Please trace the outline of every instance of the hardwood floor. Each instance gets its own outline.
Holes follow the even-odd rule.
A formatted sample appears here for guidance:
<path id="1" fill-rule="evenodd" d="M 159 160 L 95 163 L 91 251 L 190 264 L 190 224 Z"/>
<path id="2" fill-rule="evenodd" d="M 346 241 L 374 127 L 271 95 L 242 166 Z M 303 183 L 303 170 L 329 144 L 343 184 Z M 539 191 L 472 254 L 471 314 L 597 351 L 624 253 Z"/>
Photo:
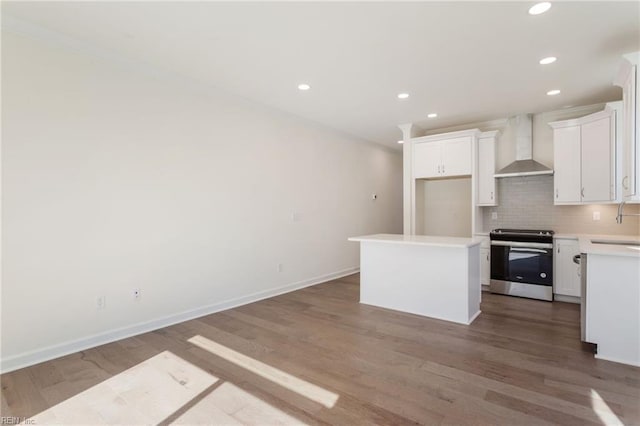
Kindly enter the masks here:
<path id="1" fill-rule="evenodd" d="M 522 425 L 555 424 L 640 424 L 640 369 L 594 359 L 589 346 L 579 342 L 579 306 L 483 294 L 482 313 L 470 327 L 359 304 L 359 276 L 351 276 L 91 349 L 1 376 L 2 416 L 33 417 L 37 425 L 52 422 L 88 424 L 102 423 L 319 424 L 485 424 Z"/>

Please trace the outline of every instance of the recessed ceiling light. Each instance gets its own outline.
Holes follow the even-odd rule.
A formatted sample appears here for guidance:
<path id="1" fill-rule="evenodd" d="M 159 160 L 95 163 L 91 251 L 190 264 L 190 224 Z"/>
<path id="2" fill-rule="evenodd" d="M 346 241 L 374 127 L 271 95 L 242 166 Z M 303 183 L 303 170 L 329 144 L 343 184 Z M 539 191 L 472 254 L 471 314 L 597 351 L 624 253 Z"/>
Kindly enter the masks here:
<path id="1" fill-rule="evenodd" d="M 399 144 L 403 144 L 404 141 L 402 140 L 398 140 L 397 143 Z"/>
<path id="2" fill-rule="evenodd" d="M 429 118 L 435 118 L 439 115 L 436 113 L 430 113 L 426 116 Z"/>
<path id="3" fill-rule="evenodd" d="M 561 93 L 561 91 L 557 89 L 553 89 L 555 90 L 551 90 L 547 92 L 547 95 L 552 96 L 557 95 Z"/>
<path id="4" fill-rule="evenodd" d="M 555 57 L 545 57 L 539 61 L 540 64 L 545 65 L 553 63 L 558 59 Z"/>
<path id="5" fill-rule="evenodd" d="M 409 94 L 407 93 L 400 93 L 396 96 L 400 99 L 405 99 L 409 97 Z"/>
<path id="6" fill-rule="evenodd" d="M 547 11 L 551 8 L 551 3 L 549 2 L 541 2 L 532 6 L 529 10 L 529 14 L 534 15 L 538 15 L 543 13 Z"/>
<path id="7" fill-rule="evenodd" d="M 303 83 L 298 85 L 298 89 L 304 91 L 308 90 L 312 87 L 308 84 Z"/>

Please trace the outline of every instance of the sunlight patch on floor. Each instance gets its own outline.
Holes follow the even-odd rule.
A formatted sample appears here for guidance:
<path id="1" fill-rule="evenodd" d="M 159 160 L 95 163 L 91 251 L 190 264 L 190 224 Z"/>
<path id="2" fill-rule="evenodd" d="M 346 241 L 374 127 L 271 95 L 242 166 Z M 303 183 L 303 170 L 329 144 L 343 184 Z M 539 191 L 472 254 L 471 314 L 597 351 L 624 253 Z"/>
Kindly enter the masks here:
<path id="1" fill-rule="evenodd" d="M 256 360 L 215 342 L 200 335 L 196 335 L 187 341 L 207 351 L 239 366 L 279 385 L 304 397 L 323 405 L 328 408 L 332 408 L 338 400 L 339 395 L 287 373 Z"/>
<path id="2" fill-rule="evenodd" d="M 224 382 L 190 408 L 184 413 L 171 422 L 172 424 L 193 425 L 207 424 L 226 425 L 304 425 L 306 424 L 267 403 L 229 382 Z"/>
<path id="3" fill-rule="evenodd" d="M 600 419 L 604 425 L 624 425 L 624 422 L 614 413 L 606 402 L 599 394 L 595 389 L 591 389 L 591 402 L 592 408 L 594 412 Z"/>
<path id="4" fill-rule="evenodd" d="M 86 390 L 32 417 L 36 424 L 80 424 L 84 425 L 119 424 L 157 424 L 177 411 L 195 397 L 217 382 L 219 379 L 168 351 L 165 351 Z"/>

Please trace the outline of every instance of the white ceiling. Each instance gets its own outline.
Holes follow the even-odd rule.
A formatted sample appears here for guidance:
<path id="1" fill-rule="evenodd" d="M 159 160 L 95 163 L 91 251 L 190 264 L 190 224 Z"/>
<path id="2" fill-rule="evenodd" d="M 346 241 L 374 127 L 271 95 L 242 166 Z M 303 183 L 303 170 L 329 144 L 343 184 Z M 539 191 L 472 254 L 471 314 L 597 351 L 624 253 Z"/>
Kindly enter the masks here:
<path id="1" fill-rule="evenodd" d="M 520 113 L 537 112 L 620 99 L 622 92 L 611 84 L 623 54 L 640 49 L 640 2 L 554 2 L 550 12 L 533 17 L 526 12 L 533 2 L 462 2 L 284 3 L 149 2 L 2 2 L 2 13 L 78 39 L 114 54 L 158 67 L 375 142 L 393 146 L 400 137 L 399 123 L 414 122 L 426 130 L 510 116 Z M 557 56 L 557 63 L 545 67 L 537 63 L 542 57 Z M 309 83 L 313 89 L 303 93 L 296 88 L 299 82 Z M 560 96 L 546 96 L 547 90 L 561 89 Z M 410 99 L 400 100 L 395 96 L 402 91 L 410 94 Z M 440 114 L 435 120 L 425 118 L 430 111 Z"/>

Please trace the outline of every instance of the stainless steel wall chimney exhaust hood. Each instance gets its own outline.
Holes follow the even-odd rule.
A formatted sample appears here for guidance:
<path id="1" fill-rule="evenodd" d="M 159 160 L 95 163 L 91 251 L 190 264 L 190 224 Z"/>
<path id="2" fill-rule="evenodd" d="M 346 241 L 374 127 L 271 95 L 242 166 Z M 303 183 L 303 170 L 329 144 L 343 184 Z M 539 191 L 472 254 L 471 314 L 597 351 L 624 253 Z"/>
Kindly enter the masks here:
<path id="1" fill-rule="evenodd" d="M 514 129 L 516 137 L 516 160 L 497 172 L 494 177 L 498 178 L 511 177 L 541 175 L 546 175 L 553 174 L 553 170 L 546 166 L 532 159 L 532 118 L 531 114 L 523 114 L 510 119 L 510 124 Z"/>

